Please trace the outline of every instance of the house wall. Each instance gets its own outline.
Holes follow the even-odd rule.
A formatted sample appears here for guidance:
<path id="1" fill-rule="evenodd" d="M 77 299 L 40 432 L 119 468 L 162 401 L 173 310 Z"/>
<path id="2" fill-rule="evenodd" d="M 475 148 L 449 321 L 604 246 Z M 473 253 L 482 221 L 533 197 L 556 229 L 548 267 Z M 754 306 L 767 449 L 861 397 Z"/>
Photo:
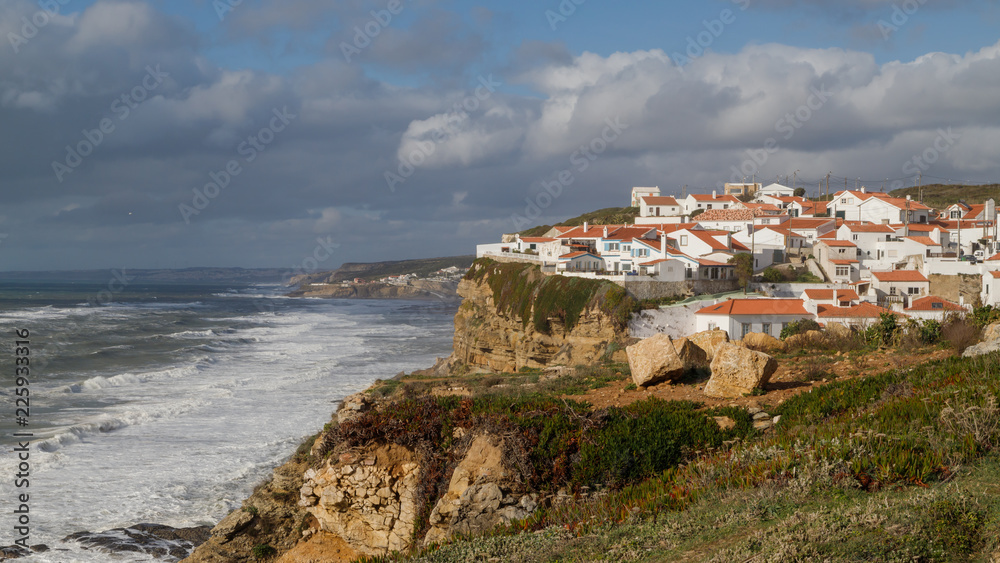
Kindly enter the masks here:
<path id="1" fill-rule="evenodd" d="M 719 280 L 661 281 L 644 276 L 627 276 L 624 281 L 624 286 L 628 293 L 637 299 L 655 299 L 680 295 L 685 296 L 714 294 L 738 291 L 740 288 L 737 280 Z M 699 309 L 708 305 L 705 303 L 701 303 Z"/>
<path id="2" fill-rule="evenodd" d="M 696 331 L 699 332 L 717 327 L 727 331 L 731 339 L 738 340 L 743 337 L 743 323 L 749 324 L 749 332 L 766 332 L 764 324 L 770 324 L 770 334 L 777 338 L 785 324 L 803 319 L 812 319 L 813 315 L 734 315 L 730 316 L 720 315 L 701 315 L 696 315 Z"/>

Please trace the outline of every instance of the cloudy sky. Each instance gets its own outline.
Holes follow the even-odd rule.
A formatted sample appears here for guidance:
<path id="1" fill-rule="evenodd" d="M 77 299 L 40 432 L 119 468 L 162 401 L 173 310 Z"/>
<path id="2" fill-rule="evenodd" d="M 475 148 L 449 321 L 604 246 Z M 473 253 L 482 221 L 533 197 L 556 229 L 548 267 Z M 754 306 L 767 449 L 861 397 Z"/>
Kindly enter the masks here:
<path id="1" fill-rule="evenodd" d="M 321 240 L 334 251 L 321 267 L 329 270 L 344 262 L 471 254 L 477 242 L 495 242 L 499 234 L 605 207 L 627 205 L 631 186 L 658 185 L 665 192 L 709 191 L 742 176 L 795 181 L 812 191 L 829 172 L 833 187 L 860 182 L 876 189 L 914 185 L 914 181 L 1000 182 L 1000 4 L 995 0 L 710 0 L 703 2 L 608 2 L 604 0 L 170 0 L 0 0 L 0 270 L 221 266 L 293 267 L 312 254 Z"/>

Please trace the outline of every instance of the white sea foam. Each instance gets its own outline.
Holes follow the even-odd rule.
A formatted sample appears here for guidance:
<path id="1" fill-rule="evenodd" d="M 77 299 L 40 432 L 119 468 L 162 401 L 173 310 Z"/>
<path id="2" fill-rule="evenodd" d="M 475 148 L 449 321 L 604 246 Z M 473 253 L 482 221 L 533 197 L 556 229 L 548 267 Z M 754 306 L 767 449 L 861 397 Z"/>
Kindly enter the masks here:
<path id="1" fill-rule="evenodd" d="M 50 427 L 40 430 L 32 449 L 32 543 L 46 543 L 54 551 L 28 556 L 26 563 L 108 562 L 153 560 L 138 554 L 114 555 L 84 550 L 80 545 L 62 543 L 59 539 L 78 530 L 102 531 L 148 521 L 177 527 L 212 524 L 234 508 L 291 453 L 302 438 L 319 430 L 327 422 L 337 400 L 370 384 L 375 379 L 426 366 L 450 348 L 450 314 L 439 312 L 396 316 L 397 304 L 285 301 L 274 315 L 235 313 L 210 307 L 191 312 L 186 321 L 210 326 L 165 332 L 162 337 L 115 335 L 115 350 L 129 350 L 129 358 L 140 357 L 145 346 L 157 346 L 173 363 L 109 373 L 84 373 L 37 395 L 39 404 L 57 412 L 45 415 Z M 165 325 L 162 315 L 187 313 L 180 307 L 172 313 L 153 307 L 123 307 L 84 316 L 104 324 L 121 314 L 123 327 L 145 322 Z M 58 320 L 60 315 L 79 315 L 79 309 L 54 309 L 39 314 Z M 0 498 L 11 498 L 11 483 L 0 480 Z M 0 456 L 0 473 L 9 474 L 11 456 Z M 164 337 L 186 346 L 163 350 Z M 226 298 L 226 302 L 246 309 L 246 304 Z M 118 361 L 116 356 L 99 360 Z M 255 299 L 258 293 L 241 297 Z"/>

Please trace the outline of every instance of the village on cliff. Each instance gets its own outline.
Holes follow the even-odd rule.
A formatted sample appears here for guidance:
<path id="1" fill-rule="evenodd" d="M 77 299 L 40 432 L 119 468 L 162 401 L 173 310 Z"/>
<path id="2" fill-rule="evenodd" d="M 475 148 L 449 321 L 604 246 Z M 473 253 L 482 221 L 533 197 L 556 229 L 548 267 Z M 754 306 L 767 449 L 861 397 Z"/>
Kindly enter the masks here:
<path id="1" fill-rule="evenodd" d="M 689 194 L 684 197 L 663 196 L 659 188 L 632 188 L 631 206 L 640 209 L 632 224 L 554 227 L 541 236 L 504 235 L 502 242 L 477 246 L 477 257 L 538 264 L 544 273 L 607 280 L 621 285 L 639 299 L 694 296 L 646 317 L 646 326 L 633 327 L 634 337 L 663 332 L 675 338 L 719 327 L 738 339 L 752 332 L 778 336 L 787 324 L 806 319 L 852 327 L 868 327 L 886 313 L 902 318 L 943 320 L 949 313 L 971 310 L 974 305 L 996 305 L 1000 299 L 1000 254 L 996 242 L 996 205 L 992 199 L 980 204 L 957 202 L 945 209 L 932 209 L 919 201 L 859 188 L 839 191 L 822 202 L 795 195 L 794 189 L 778 184 L 725 184 L 724 193 Z M 749 284 L 753 294 L 743 295 L 734 256 L 750 254 L 757 283 Z"/>

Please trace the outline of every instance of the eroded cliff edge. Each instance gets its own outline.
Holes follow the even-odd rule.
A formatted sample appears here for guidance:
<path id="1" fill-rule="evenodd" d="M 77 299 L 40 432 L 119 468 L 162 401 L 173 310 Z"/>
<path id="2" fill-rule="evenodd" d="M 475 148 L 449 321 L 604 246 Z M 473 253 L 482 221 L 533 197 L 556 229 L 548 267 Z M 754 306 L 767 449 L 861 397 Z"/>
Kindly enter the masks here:
<path id="1" fill-rule="evenodd" d="M 380 555 L 449 540 L 452 536 L 485 531 L 531 515 L 540 503 L 553 504 L 553 491 L 541 491 L 540 482 L 552 483 L 552 476 L 541 477 L 532 460 L 533 443 L 507 421 L 506 414 L 473 415 L 470 402 L 412 401 L 394 397 L 382 399 L 373 389 L 347 398 L 322 433 L 305 443 L 289 462 L 275 470 L 273 480 L 257 488 L 241 509 L 227 516 L 213 529 L 211 538 L 184 561 L 192 563 L 274 560 L 284 563 L 312 561 L 351 561 L 362 555 Z M 590 365 L 611 360 L 623 361 L 628 323 L 636 304 L 620 286 L 604 281 L 543 275 L 535 265 L 477 260 L 458 286 L 463 303 L 455 317 L 454 355 L 431 370 L 459 374 L 481 369 L 505 373 L 556 365 Z M 547 406 L 559 412 L 562 403 Z"/>
<path id="2" fill-rule="evenodd" d="M 502 263 L 479 258 L 459 284 L 458 291 L 463 300 L 455 319 L 455 334 L 451 365 L 485 369 L 500 373 L 557 365 L 589 365 L 619 350 L 628 338 L 627 325 L 636 304 L 621 287 L 606 281 L 558 276 L 544 276 L 537 266 L 519 263 Z"/>

